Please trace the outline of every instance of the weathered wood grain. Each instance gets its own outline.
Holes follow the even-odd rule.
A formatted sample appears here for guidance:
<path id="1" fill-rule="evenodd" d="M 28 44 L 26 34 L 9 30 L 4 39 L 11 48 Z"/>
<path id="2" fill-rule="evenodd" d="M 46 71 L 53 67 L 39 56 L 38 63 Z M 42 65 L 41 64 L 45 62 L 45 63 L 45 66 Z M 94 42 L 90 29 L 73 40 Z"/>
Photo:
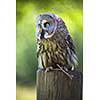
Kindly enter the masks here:
<path id="1" fill-rule="evenodd" d="M 43 70 L 38 70 L 37 73 L 37 100 L 82 100 L 82 73 L 75 71 L 69 72 L 74 76 L 73 79 L 71 79 L 62 72 L 63 71 L 57 70 L 46 72 Z"/>

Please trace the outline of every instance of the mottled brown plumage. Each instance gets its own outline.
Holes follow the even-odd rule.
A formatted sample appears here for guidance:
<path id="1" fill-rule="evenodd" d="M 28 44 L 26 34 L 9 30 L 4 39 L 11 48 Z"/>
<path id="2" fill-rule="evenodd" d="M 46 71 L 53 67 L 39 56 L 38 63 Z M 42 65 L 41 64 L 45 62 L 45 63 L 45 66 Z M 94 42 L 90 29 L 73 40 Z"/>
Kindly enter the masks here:
<path id="1" fill-rule="evenodd" d="M 53 69 L 57 68 L 62 70 L 66 72 L 67 71 L 74 69 L 77 64 L 77 57 L 75 53 L 73 42 L 71 37 L 63 20 L 57 16 L 53 14 L 49 13 L 44 13 L 46 14 L 39 15 L 37 21 L 37 39 L 38 47 L 37 51 L 39 62 L 38 61 L 39 65 L 39 68 L 43 67 L 43 69 L 48 69 L 53 68 Z"/>

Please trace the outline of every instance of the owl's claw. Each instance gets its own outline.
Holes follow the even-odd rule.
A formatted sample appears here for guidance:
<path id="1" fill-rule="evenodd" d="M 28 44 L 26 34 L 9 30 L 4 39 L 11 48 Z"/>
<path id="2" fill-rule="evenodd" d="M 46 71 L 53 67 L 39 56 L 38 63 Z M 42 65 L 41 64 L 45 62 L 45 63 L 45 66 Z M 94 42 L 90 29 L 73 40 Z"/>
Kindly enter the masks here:
<path id="1" fill-rule="evenodd" d="M 53 70 L 53 68 L 51 65 L 49 68 L 48 66 L 45 70 L 45 72 L 50 72 L 48 71 Z"/>

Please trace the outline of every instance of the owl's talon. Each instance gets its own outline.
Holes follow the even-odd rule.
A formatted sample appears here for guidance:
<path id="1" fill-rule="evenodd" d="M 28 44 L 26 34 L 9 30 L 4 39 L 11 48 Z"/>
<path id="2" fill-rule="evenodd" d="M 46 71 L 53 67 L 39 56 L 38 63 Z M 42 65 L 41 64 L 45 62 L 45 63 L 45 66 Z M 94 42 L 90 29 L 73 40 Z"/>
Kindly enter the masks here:
<path id="1" fill-rule="evenodd" d="M 49 68 L 47 68 L 46 67 L 45 72 L 48 72 L 49 70 Z"/>
<path id="2" fill-rule="evenodd" d="M 48 71 L 53 70 L 53 69 L 52 65 L 51 67 L 47 67 L 45 70 L 45 72 L 50 72 Z"/>

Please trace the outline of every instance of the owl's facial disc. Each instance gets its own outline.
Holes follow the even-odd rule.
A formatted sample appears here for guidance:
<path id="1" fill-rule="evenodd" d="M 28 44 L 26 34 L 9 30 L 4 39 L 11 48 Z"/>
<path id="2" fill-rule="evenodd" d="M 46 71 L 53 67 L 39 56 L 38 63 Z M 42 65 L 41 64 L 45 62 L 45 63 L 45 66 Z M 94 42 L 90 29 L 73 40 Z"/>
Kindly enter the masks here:
<path id="1" fill-rule="evenodd" d="M 38 29 L 37 27 L 38 31 L 37 34 L 38 32 L 37 36 L 38 34 L 37 38 L 40 40 L 41 39 L 46 39 L 51 38 L 54 34 L 56 29 L 57 23 L 56 21 L 55 23 L 55 20 L 52 16 L 48 15 L 47 15 L 43 14 L 45 15 L 41 15 L 38 17 L 37 24 Z"/>
<path id="2" fill-rule="evenodd" d="M 46 39 L 52 37 L 53 33 L 52 35 L 52 30 L 50 30 L 51 26 L 50 22 L 49 22 L 46 20 L 42 20 L 42 28 L 44 31 L 44 38 Z"/>

